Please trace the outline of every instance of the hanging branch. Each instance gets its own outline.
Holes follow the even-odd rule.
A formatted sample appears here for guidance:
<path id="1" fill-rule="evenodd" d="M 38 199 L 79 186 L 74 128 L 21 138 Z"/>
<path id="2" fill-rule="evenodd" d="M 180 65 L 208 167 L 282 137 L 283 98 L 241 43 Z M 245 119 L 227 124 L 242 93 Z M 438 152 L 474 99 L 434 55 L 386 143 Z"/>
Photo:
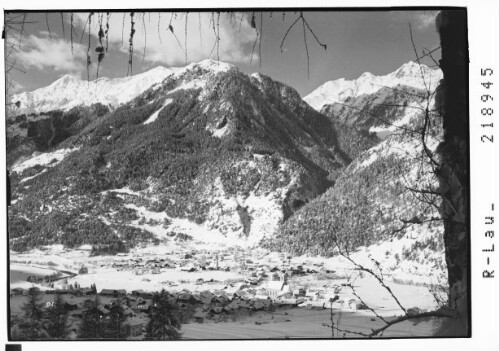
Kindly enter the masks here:
<path id="1" fill-rule="evenodd" d="M 200 43 L 201 47 L 203 45 L 202 34 L 202 30 L 201 26 L 202 28 L 201 19 L 201 14 L 199 11 L 198 16 L 199 32 L 200 39 Z"/>
<path id="2" fill-rule="evenodd" d="M 255 12 L 253 12 L 251 18 L 250 23 L 251 27 L 255 30 L 256 34 L 255 40 L 254 41 L 250 58 L 250 64 L 252 63 L 254 52 L 256 45 L 257 42 L 259 38 L 259 33 L 257 29 L 256 30 Z"/>
<path id="3" fill-rule="evenodd" d="M 174 29 L 172 25 L 170 24 L 168 28 L 168 30 L 172 33 L 176 40 L 179 46 L 182 51 L 183 52 L 184 52 L 184 48 L 183 48 L 181 43 L 178 38 L 174 32 Z M 173 19 L 173 14 L 172 17 Z"/>
<path id="4" fill-rule="evenodd" d="M 71 50 L 72 56 L 73 54 L 73 27 L 74 29 L 73 24 L 73 13 L 71 13 L 70 18 L 70 36 Z"/>
<path id="5" fill-rule="evenodd" d="M 127 76 L 129 75 L 128 74 L 132 75 L 133 73 L 133 38 L 135 33 L 135 29 L 134 27 L 135 23 L 134 18 L 134 12 L 131 12 L 130 15 L 131 27 L 129 39 L 129 59 L 128 63 L 129 67 L 127 71 Z"/>
<path id="6" fill-rule="evenodd" d="M 322 43 L 318 38 L 315 33 L 311 28 L 306 20 L 302 14 L 301 16 L 302 20 L 319 45 L 324 48 L 325 51 L 327 51 L 327 45 Z"/>
<path id="7" fill-rule="evenodd" d="M 241 13 L 241 15 L 239 23 L 239 27 L 238 31 L 240 32 L 241 31 L 241 27 L 244 16 L 245 15 Z"/>
<path id="8" fill-rule="evenodd" d="M 214 33 L 215 37 L 215 42 L 209 56 L 210 58 L 216 46 L 217 52 L 217 62 L 219 62 L 220 61 L 219 54 L 220 31 L 220 12 L 217 12 L 217 22 L 215 25 L 214 13 L 212 13 L 210 23 L 212 23 L 212 29 Z"/>
<path id="9" fill-rule="evenodd" d="M 110 12 L 107 12 L 106 29 L 105 31 L 106 47 L 105 51 L 108 52 L 109 36 L 109 26 Z"/>
<path id="10" fill-rule="evenodd" d="M 19 41 L 19 49 L 21 49 L 21 44 L 23 35 L 24 27 L 24 26 L 26 22 L 26 16 L 27 16 L 25 12 L 23 15 L 23 19 L 22 19 L 20 32 Z"/>
<path id="11" fill-rule="evenodd" d="M 52 39 L 50 27 L 49 26 L 48 14 L 46 11 L 45 15 L 46 13 L 46 24 L 49 35 L 49 38 Z"/>
<path id="12" fill-rule="evenodd" d="M 89 76 L 90 78 L 90 73 L 89 68 L 91 64 L 90 50 L 91 42 L 91 19 L 94 13 L 92 12 L 91 11 L 88 17 L 88 37 L 87 56 L 87 82 L 89 82 L 90 81 Z"/>
<path id="13" fill-rule="evenodd" d="M 259 44 L 259 67 L 261 68 L 262 59 L 261 50 L 261 45 L 263 33 L 263 12 L 260 12 L 260 27 Z"/>
<path id="14" fill-rule="evenodd" d="M 121 44 L 123 48 L 124 42 L 124 33 L 125 17 L 125 12 L 123 15 L 122 27 L 122 31 L 121 42 L 122 42 Z"/>
<path id="15" fill-rule="evenodd" d="M 300 17 L 298 17 L 288 28 L 286 31 L 284 36 L 281 42 L 280 46 L 281 54 L 283 51 L 283 46 L 286 38 L 290 31 L 294 26 L 300 19 Z M 284 12 L 283 15 L 284 17 Z"/>
<path id="16" fill-rule="evenodd" d="M 302 11 L 300 10 L 299 15 L 293 23 L 288 27 L 282 40 L 280 47 L 282 53 L 283 51 L 283 46 L 286 39 L 291 30 L 300 19 L 302 22 L 303 33 L 305 48 L 307 59 L 307 68 L 308 78 L 310 78 L 310 60 L 307 41 L 306 36 L 307 28 L 313 36 L 318 44 L 327 51 L 327 45 L 322 43 L 318 38 L 315 33 L 311 28 L 305 18 Z M 284 16 L 284 12 L 283 15 Z"/>
<path id="17" fill-rule="evenodd" d="M 411 23 L 409 23 L 409 29 L 411 42 L 416 58 L 416 62 L 418 63 L 420 70 L 422 78 L 426 91 L 429 92 L 429 88 L 426 83 L 425 76 L 425 75 L 421 66 L 420 62 L 420 58 L 418 55 L 415 43 L 413 37 Z"/>
<path id="18" fill-rule="evenodd" d="M 99 18 L 99 25 L 98 38 L 99 44 L 96 48 L 95 50 L 98 54 L 98 63 L 97 67 L 96 78 L 98 79 L 99 75 L 99 71 L 101 62 L 105 56 L 104 51 L 102 40 L 105 36 L 105 35 L 102 24 L 103 20 L 103 14 L 102 12 Z"/>
<path id="19" fill-rule="evenodd" d="M 169 23 L 169 28 L 172 24 L 172 22 L 174 18 L 175 14 L 176 13 L 172 12 L 171 17 Z"/>
<path id="20" fill-rule="evenodd" d="M 65 30 L 64 19 L 63 14 L 64 13 L 60 12 L 61 20 L 62 28 L 62 32 L 63 40 L 65 40 Z"/>
<path id="21" fill-rule="evenodd" d="M 160 31 L 160 25 L 161 17 L 161 13 L 158 13 L 158 23 L 157 28 L 158 32 L 158 36 L 160 43 L 160 45 L 162 45 L 162 41 Z"/>
<path id="22" fill-rule="evenodd" d="M 209 27 L 212 27 L 214 24 L 214 12 L 211 12 L 210 18 L 209 21 Z"/>
<path id="23" fill-rule="evenodd" d="M 307 76 L 309 80 L 310 78 L 310 60 L 308 48 L 306 34 L 306 30 L 304 21 L 302 21 L 303 33 L 305 48 L 307 60 Z"/>
<path id="24" fill-rule="evenodd" d="M 88 22 L 89 18 L 88 20 L 88 16 L 87 19 L 85 22 L 85 24 L 82 31 L 80 38 L 80 43 L 81 45 L 85 32 Z M 89 16 L 90 18 L 90 15 Z"/>
<path id="25" fill-rule="evenodd" d="M 220 60 L 219 54 L 220 42 L 220 12 L 218 12 L 217 21 L 217 62 L 221 61 Z"/>
<path id="26" fill-rule="evenodd" d="M 145 59 L 147 43 L 147 38 L 146 27 L 144 17 L 145 19 L 145 11 L 142 15 L 142 21 L 144 33 L 144 43 L 143 58 L 143 62 Z"/>
<path id="27" fill-rule="evenodd" d="M 217 34 L 216 30 L 214 17 L 214 13 L 212 11 L 210 18 L 209 26 L 212 28 L 214 36 L 215 36 L 215 41 L 209 55 L 210 59 L 216 47 L 217 41 Z"/>
<path id="28" fill-rule="evenodd" d="M 186 12 L 185 17 L 185 36 L 184 40 L 185 56 L 185 63 L 187 66 L 188 58 L 187 40 L 188 30 L 188 12 Z"/>

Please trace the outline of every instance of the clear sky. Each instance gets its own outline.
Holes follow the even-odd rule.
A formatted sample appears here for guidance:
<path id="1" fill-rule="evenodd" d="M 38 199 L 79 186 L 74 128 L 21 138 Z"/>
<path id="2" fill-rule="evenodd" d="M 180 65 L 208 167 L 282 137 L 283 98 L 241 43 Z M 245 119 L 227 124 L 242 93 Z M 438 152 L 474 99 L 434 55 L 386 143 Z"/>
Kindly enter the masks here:
<path id="1" fill-rule="evenodd" d="M 414 41 L 418 50 L 439 48 L 439 40 L 434 23 L 437 11 L 375 11 L 341 12 L 327 11 L 305 12 L 301 21 L 299 12 L 254 12 L 254 29 L 252 25 L 253 12 L 214 15 L 210 12 L 170 13 L 134 13 L 133 74 L 137 74 L 158 66 L 184 66 L 186 62 L 198 61 L 209 57 L 234 64 L 247 73 L 260 72 L 295 88 L 303 97 L 326 81 L 341 78 L 354 79 L 367 71 L 377 75 L 390 73 L 415 57 L 410 37 L 409 22 L 412 27 Z M 91 79 L 96 79 L 99 22 L 105 31 L 108 18 L 106 13 L 96 12 L 91 18 L 91 26 L 87 23 L 88 13 L 73 13 L 73 50 L 70 43 L 71 13 L 26 13 L 21 44 L 12 54 L 18 69 L 12 70 L 9 76 L 15 83 L 16 91 L 30 91 L 49 84 L 64 74 L 71 74 L 87 79 L 87 50 L 92 58 L 89 73 Z M 128 74 L 129 41 L 131 25 L 130 13 L 112 12 L 109 17 L 108 50 L 99 68 L 99 76 L 122 77 Z M 20 28 L 18 24 L 6 34 L 12 42 L 18 42 Z M 310 77 L 307 68 L 307 58 L 304 39 L 304 25 L 310 62 Z M 291 28 L 281 49 L 281 43 L 288 28 L 298 19 L 295 25 Z M 314 34 L 320 42 L 327 45 L 327 51 L 315 41 Z M 440 58 L 438 49 L 434 54 L 436 61 Z M 15 19 L 22 22 L 23 16 L 17 15 Z M 215 33 L 221 38 L 217 46 Z M 432 61 L 425 59 L 424 63 L 431 65 Z M 90 26 L 90 50 L 88 48 Z M 167 29 L 171 26 L 173 33 Z"/>

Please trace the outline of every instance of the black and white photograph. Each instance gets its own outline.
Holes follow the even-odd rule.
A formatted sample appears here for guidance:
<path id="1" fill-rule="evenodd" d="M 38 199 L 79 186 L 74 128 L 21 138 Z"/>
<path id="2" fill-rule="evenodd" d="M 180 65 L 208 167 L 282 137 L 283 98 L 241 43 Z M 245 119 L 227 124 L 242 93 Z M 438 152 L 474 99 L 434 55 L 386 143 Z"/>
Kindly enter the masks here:
<path id="1" fill-rule="evenodd" d="M 480 65 L 479 106 L 470 112 L 469 10 L 466 6 L 386 7 L 167 8 L 160 8 L 69 8 L 45 9 L 16 6 L 4 9 L 5 118 L 4 122 L 5 212 L 6 317 L 5 342 L 46 341 L 142 341 L 134 347 L 157 341 L 371 339 L 466 339 L 472 337 L 472 238 L 480 236 L 476 279 L 497 286 L 494 228 L 494 202 L 482 197 L 479 233 L 471 235 L 471 183 L 470 170 L 471 143 L 495 147 L 493 132 L 498 66 Z M 481 129 L 476 136 L 469 131 L 472 123 Z"/>

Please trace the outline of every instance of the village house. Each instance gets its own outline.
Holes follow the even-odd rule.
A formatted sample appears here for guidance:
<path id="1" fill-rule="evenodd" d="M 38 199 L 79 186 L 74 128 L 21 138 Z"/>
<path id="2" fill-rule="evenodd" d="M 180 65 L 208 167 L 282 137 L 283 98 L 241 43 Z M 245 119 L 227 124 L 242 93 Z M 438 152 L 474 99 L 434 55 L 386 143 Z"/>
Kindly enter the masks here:
<path id="1" fill-rule="evenodd" d="M 105 296 L 111 296 L 115 297 L 120 296 L 125 296 L 126 294 L 126 290 L 124 289 L 102 289 L 100 293 L 100 295 Z"/>
<path id="2" fill-rule="evenodd" d="M 83 274 L 88 274 L 88 268 L 84 266 L 81 266 L 81 267 L 78 272 L 78 274 L 82 275 Z"/>
<path id="3" fill-rule="evenodd" d="M 127 334 L 132 337 L 140 336 L 142 333 L 142 331 L 144 323 L 143 321 L 137 318 L 129 317 L 126 322 L 126 326 Z"/>
<path id="4" fill-rule="evenodd" d="M 193 318 L 199 323 L 203 323 L 204 319 L 206 318 L 206 314 L 203 310 L 203 309 L 199 307 L 197 308 L 196 309 L 194 315 L 193 313 Z"/>
<path id="5" fill-rule="evenodd" d="M 267 294 L 270 298 L 275 299 L 280 296 L 288 295 L 292 294 L 292 291 L 289 285 L 284 282 L 285 281 L 279 280 L 281 281 L 269 281 L 266 288 L 267 292 Z"/>
<path id="6" fill-rule="evenodd" d="M 104 316 L 107 316 L 110 312 L 111 311 L 102 305 L 99 305 L 97 308 L 100 314 Z"/>

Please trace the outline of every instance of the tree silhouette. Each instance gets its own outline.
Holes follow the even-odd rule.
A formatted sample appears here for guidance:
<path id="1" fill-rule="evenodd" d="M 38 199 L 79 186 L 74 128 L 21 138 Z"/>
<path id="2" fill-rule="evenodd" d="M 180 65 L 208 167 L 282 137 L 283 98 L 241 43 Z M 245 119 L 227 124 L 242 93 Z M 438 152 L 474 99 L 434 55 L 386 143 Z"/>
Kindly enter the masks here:
<path id="1" fill-rule="evenodd" d="M 21 308 L 23 312 L 23 316 L 19 324 L 20 333 L 21 339 L 31 340 L 35 340 L 47 338 L 48 335 L 44 323 L 44 305 L 41 301 L 42 299 L 40 289 L 33 287 L 28 290 L 27 301 Z"/>
<path id="2" fill-rule="evenodd" d="M 123 339 L 126 337 L 125 318 L 123 306 L 120 298 L 115 299 L 110 307 L 110 318 L 106 322 L 106 338 L 117 339 Z"/>
<path id="3" fill-rule="evenodd" d="M 163 289 L 159 292 L 154 293 L 152 300 L 153 305 L 151 308 L 149 316 L 150 320 L 147 326 L 146 340 L 166 340 L 179 339 L 181 335 L 179 331 L 181 327 L 179 315 L 178 305 L 173 301 L 171 296 Z"/>
<path id="4" fill-rule="evenodd" d="M 437 96 L 437 101 L 441 103 L 443 117 L 444 141 L 439 146 L 437 150 L 442 159 L 439 171 L 440 192 L 444 200 L 440 206 L 445 228 L 444 235 L 446 262 L 448 267 L 448 281 L 450 289 L 449 304 L 456 311 L 451 323 L 446 323 L 441 333 L 445 335 L 469 335 L 468 318 L 470 314 L 469 294 L 468 290 L 470 270 L 469 248 L 470 236 L 469 195 L 469 148 L 468 131 L 469 127 L 467 79 L 468 75 L 468 66 L 467 15 L 466 10 L 444 10 L 438 16 L 436 22 L 441 41 L 442 55 L 440 66 L 444 75 L 442 88 Z"/>
<path id="5" fill-rule="evenodd" d="M 47 320 L 47 330 L 51 338 L 58 339 L 66 339 L 69 333 L 68 316 L 68 312 L 64 301 L 61 294 L 57 293 L 55 296 L 54 300 L 47 310 L 46 316 Z"/>
<path id="6" fill-rule="evenodd" d="M 83 339 L 99 339 L 104 337 L 103 323 L 102 316 L 98 308 L 100 304 L 100 300 L 99 295 L 96 295 L 94 299 L 89 299 L 84 302 L 84 310 L 82 314 L 82 320 L 79 327 L 78 334 L 78 338 Z"/>

